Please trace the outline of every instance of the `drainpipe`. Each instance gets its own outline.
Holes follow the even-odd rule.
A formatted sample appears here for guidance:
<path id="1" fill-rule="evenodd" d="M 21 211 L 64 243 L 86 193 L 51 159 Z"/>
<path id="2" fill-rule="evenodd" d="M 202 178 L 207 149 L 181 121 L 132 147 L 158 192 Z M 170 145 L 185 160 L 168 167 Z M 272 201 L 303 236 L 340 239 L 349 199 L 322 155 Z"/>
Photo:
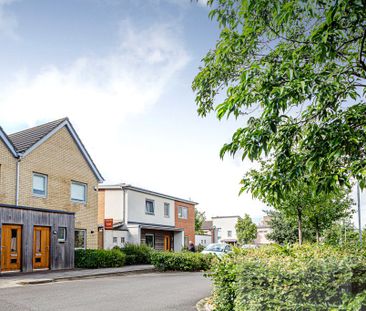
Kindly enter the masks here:
<path id="1" fill-rule="evenodd" d="M 18 206 L 19 204 L 19 190 L 20 174 L 20 163 L 22 158 L 20 155 L 16 163 L 16 190 L 15 205 Z"/>
<path id="2" fill-rule="evenodd" d="M 123 187 L 122 185 L 123 197 L 123 208 L 122 223 L 125 224 L 126 218 L 126 191 Z"/>

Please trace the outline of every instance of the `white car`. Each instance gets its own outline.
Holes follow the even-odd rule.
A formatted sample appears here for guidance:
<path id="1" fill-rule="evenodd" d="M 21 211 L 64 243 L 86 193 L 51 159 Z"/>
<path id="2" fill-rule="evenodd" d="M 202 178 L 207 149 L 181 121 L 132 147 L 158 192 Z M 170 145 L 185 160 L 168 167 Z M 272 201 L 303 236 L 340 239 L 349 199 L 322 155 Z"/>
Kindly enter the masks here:
<path id="1" fill-rule="evenodd" d="M 224 255 L 232 252 L 232 248 L 229 244 L 219 243 L 212 243 L 214 244 L 210 244 L 200 253 L 205 254 L 214 254 L 218 256 L 218 257 L 222 257 Z"/>

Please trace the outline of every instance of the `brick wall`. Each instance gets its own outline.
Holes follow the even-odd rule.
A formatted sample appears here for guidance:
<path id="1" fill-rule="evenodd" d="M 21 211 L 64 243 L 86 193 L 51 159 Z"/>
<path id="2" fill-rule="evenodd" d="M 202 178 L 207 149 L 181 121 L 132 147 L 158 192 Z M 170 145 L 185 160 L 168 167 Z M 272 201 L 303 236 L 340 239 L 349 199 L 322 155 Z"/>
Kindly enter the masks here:
<path id="1" fill-rule="evenodd" d="M 175 201 L 175 227 L 178 228 L 183 228 L 185 237 L 188 237 L 188 241 L 193 241 L 191 242 L 195 243 L 195 212 L 194 205 L 177 201 Z M 178 206 L 188 207 L 188 215 L 187 219 L 183 219 L 178 217 Z"/>
<path id="2" fill-rule="evenodd" d="M 9 204 L 15 204 L 16 186 L 16 162 L 17 160 L 12 154 L 6 146 L 4 142 L 0 138 L 0 203 Z"/>
<path id="3" fill-rule="evenodd" d="M 97 248 L 98 230 L 98 194 L 96 190 L 98 185 L 97 180 L 91 169 L 81 153 L 72 137 L 66 128 L 64 127 L 24 158 L 20 161 L 20 189 L 19 204 L 21 205 L 75 212 L 75 229 L 87 229 L 87 248 Z M 32 176 L 33 172 L 44 174 L 48 176 L 48 193 L 46 198 L 36 197 L 32 195 Z M 81 182 L 87 184 L 87 203 L 75 203 L 71 201 L 71 181 Z"/>

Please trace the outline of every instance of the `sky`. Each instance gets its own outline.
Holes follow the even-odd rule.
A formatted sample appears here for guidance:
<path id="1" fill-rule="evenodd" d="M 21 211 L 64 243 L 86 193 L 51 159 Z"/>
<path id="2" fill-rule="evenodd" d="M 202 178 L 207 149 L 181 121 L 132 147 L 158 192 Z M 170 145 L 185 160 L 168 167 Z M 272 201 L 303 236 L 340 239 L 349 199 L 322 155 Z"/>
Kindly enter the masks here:
<path id="1" fill-rule="evenodd" d="M 256 223 L 262 218 L 265 205 L 251 198 L 250 194 L 239 195 L 241 176 L 255 164 L 228 157 L 221 161 L 219 154 L 220 147 L 228 141 L 236 128 L 245 124 L 245 120 L 217 120 L 213 114 L 205 119 L 198 116 L 191 85 L 206 52 L 215 45 L 219 32 L 217 24 L 208 18 L 209 11 L 204 0 L 70 0 L 57 1 L 37 0 L 0 0 L 0 125 L 9 133 L 67 116 L 75 128 L 108 184 L 123 182 L 166 194 L 196 201 L 200 210 L 205 212 L 207 217 L 223 215 L 243 215 L 247 212 Z M 366 202 L 366 195 L 362 194 L 362 201 Z M 362 218 L 366 220 L 366 211 Z"/>

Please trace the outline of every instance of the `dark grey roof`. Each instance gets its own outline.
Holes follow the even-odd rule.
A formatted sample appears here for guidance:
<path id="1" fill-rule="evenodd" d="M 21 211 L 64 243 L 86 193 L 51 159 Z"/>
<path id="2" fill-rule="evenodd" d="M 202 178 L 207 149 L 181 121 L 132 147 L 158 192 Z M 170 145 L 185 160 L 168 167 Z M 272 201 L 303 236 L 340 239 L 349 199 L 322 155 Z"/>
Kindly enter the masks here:
<path id="1" fill-rule="evenodd" d="M 57 120 L 44 124 L 34 127 L 27 129 L 8 135 L 9 138 L 18 153 L 22 153 L 31 147 L 48 134 L 68 118 L 63 118 L 58 120 Z"/>

